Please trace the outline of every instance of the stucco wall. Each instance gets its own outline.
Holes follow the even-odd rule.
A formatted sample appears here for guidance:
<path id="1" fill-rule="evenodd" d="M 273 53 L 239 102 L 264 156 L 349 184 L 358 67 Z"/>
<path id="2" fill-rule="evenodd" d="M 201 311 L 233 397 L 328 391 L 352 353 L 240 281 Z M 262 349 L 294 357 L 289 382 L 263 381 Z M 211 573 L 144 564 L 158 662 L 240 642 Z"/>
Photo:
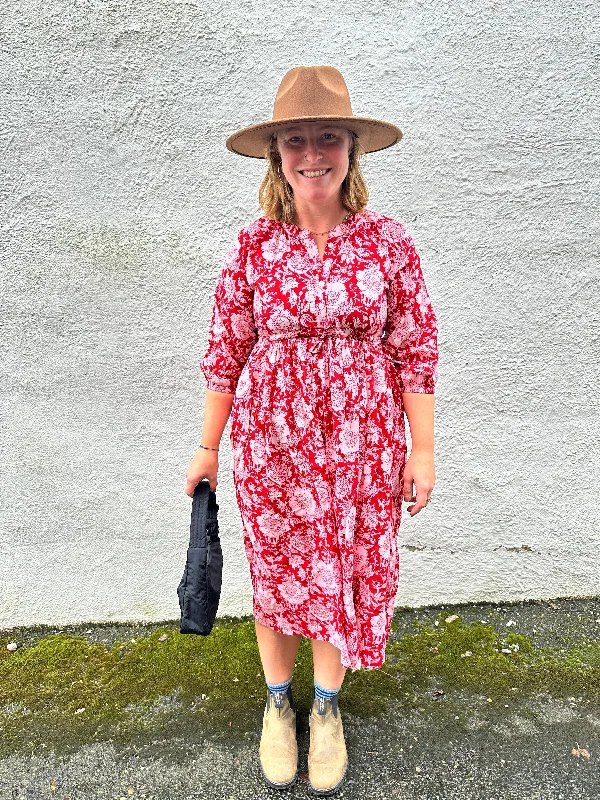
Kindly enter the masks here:
<path id="1" fill-rule="evenodd" d="M 176 589 L 185 560 L 191 500 L 183 492 L 185 470 L 200 441 L 205 384 L 198 365 L 205 350 L 214 289 L 226 250 L 241 226 L 260 214 L 256 195 L 265 164 L 227 152 L 223 141 L 235 129 L 270 117 L 275 92 L 286 69 L 299 64 L 333 64 L 345 74 L 356 113 L 391 120 L 405 132 L 400 145 L 366 158 L 372 208 L 403 221 L 416 242 L 440 327 L 440 374 L 436 395 L 436 484 L 433 503 L 413 519 L 405 512 L 401 532 L 400 604 L 598 595 L 598 386 L 599 28 L 596 4 L 583 2 L 451 2 L 285 3 L 284 14 L 267 2 L 209 4 L 171 1 L 46 3 L 9 0 L 3 13 L 0 82 L 2 169 L 0 242 L 2 255 L 1 384 L 0 626 L 92 620 L 158 620 L 178 616 Z M 228 424 L 223 437 L 218 495 L 225 556 L 222 613 L 250 613 L 250 586 L 232 480 Z"/>

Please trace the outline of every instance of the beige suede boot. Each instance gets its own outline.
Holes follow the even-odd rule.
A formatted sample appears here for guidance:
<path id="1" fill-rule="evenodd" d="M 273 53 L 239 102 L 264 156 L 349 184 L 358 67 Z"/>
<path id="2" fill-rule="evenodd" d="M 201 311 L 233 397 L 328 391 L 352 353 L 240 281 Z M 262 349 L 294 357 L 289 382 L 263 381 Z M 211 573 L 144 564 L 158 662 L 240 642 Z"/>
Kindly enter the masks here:
<path id="1" fill-rule="evenodd" d="M 267 701 L 263 718 L 263 725 L 259 751 L 261 768 L 264 777 L 268 785 L 274 788 L 283 789 L 293 785 L 297 781 L 298 750 L 296 736 L 296 715 L 294 710 L 291 689 L 287 692 L 279 693 L 268 692 Z"/>
<path id="2" fill-rule="evenodd" d="M 315 794 L 322 795 L 333 794 L 342 785 L 348 764 L 347 753 L 341 717 L 337 705 L 337 696 L 333 701 L 314 698 L 309 718 L 310 738 L 308 769 L 310 788 Z"/>

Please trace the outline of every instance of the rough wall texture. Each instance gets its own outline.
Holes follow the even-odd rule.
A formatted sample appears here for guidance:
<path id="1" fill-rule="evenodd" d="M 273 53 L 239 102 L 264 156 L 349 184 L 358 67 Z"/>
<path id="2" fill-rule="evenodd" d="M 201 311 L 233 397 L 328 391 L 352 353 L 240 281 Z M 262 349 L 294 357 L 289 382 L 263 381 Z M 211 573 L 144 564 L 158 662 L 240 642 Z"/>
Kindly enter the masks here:
<path id="1" fill-rule="evenodd" d="M 200 440 L 205 383 L 198 364 L 205 350 L 213 293 L 226 249 L 242 225 L 259 215 L 257 191 L 265 165 L 227 152 L 224 138 L 244 125 L 269 118 L 279 80 L 292 65 L 329 63 L 343 70 L 356 113 L 388 119 L 405 131 L 401 145 L 367 157 L 365 169 L 371 192 L 370 207 L 404 221 L 417 245 L 440 326 L 440 372 L 436 403 L 436 485 L 433 503 L 413 519 L 405 512 L 400 534 L 401 567 L 398 603 L 413 604 L 598 594 L 598 387 L 599 27 L 596 3 L 412 0 L 406 3 L 286 3 L 284 13 L 265 2 L 209 4 L 168 0 L 41 2 L 8 0 L 0 24 L 1 188 L 2 501 L 0 507 L 0 628 L 30 623 L 174 618 L 187 541 L 190 503 L 183 490 L 185 470 Z M 228 425 L 224 433 L 219 476 L 219 499 L 226 568 L 221 613 L 249 613 L 251 592 L 232 480 Z"/>

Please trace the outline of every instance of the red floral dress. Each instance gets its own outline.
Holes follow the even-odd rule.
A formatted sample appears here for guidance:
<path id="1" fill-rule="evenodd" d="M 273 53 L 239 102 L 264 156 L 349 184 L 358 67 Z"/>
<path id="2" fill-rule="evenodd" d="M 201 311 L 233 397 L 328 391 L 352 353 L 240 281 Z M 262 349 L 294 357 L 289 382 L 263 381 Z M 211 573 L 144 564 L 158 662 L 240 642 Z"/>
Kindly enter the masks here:
<path id="1" fill-rule="evenodd" d="M 413 241 L 401 223 L 368 210 L 354 215 L 330 232 L 322 262 L 310 232 L 262 216 L 244 227 L 230 248 L 216 287 L 208 348 L 201 365 L 209 389 L 235 394 L 230 418 L 234 481 L 253 587 L 253 613 L 259 622 L 277 631 L 327 641 L 340 649 L 344 667 L 376 668 L 383 664 L 399 577 L 398 533 L 402 508 L 402 482 L 406 453 L 402 392 L 433 393 L 437 375 L 437 324 Z"/>

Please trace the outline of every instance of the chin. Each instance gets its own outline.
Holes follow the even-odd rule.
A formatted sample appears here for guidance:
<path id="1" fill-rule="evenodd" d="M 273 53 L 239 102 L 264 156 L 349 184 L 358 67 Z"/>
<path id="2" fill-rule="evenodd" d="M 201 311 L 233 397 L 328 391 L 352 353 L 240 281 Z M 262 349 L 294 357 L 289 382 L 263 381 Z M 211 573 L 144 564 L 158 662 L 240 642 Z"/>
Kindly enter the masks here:
<path id="1" fill-rule="evenodd" d="M 333 188 L 329 187 L 325 188 L 316 188 L 311 191 L 295 191 L 298 197 L 301 197 L 309 201 L 325 201 L 329 199 L 333 199 L 341 195 L 341 183 L 340 186 Z"/>

